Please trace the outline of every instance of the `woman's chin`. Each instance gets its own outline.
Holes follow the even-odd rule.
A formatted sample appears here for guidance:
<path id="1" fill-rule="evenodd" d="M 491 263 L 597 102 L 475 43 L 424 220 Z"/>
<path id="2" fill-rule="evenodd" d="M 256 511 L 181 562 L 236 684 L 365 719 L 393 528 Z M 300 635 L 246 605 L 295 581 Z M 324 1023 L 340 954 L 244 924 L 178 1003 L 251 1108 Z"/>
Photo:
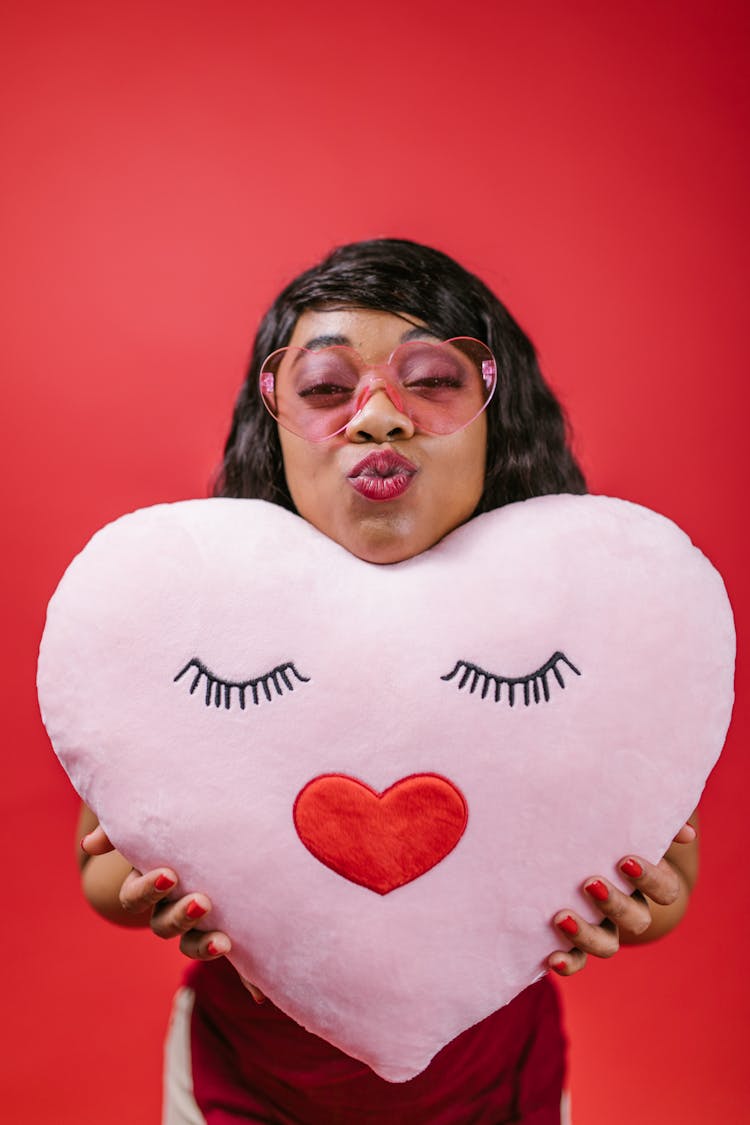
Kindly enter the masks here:
<path id="1" fill-rule="evenodd" d="M 335 532 L 327 528 L 322 530 L 351 553 L 364 561 L 382 565 L 401 562 L 420 554 L 434 545 L 442 536 L 413 526 L 410 520 L 395 516 L 385 519 L 381 513 L 377 518 L 360 520 L 356 526 L 339 529 Z"/>

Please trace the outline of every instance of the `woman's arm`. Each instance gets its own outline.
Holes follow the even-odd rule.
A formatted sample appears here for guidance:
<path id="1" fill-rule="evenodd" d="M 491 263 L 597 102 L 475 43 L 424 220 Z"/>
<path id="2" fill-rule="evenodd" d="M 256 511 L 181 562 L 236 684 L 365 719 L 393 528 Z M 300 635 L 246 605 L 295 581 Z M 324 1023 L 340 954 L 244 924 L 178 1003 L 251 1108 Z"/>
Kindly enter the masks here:
<path id="1" fill-rule="evenodd" d="M 80 842 L 77 859 L 81 873 L 81 885 L 85 898 L 97 913 L 118 925 L 134 927 L 147 927 L 150 923 L 153 903 L 144 902 L 139 910 L 129 910 L 124 907 L 120 897 L 120 891 L 132 868 L 122 855 L 112 848 L 98 825 L 96 814 L 86 806 L 82 804 L 77 827 L 77 838 Z"/>

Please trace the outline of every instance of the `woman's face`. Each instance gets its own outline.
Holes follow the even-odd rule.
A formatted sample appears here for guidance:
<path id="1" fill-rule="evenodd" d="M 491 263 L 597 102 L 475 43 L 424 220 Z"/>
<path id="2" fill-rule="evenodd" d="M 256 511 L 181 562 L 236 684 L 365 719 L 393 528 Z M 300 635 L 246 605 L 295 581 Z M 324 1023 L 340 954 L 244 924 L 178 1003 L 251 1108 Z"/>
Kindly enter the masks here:
<path id="1" fill-rule="evenodd" d="M 383 389 L 375 392 L 343 432 L 320 443 L 309 442 L 279 427 L 287 483 L 298 514 L 359 558 L 376 563 L 396 563 L 428 549 L 472 515 L 483 492 L 487 438 L 486 417 L 483 413 L 464 429 L 444 437 L 418 433 L 408 417 L 400 412 Z M 375 310 L 342 307 L 302 313 L 289 342 L 293 346 L 311 348 L 341 344 L 356 348 L 369 364 L 384 363 L 399 344 L 415 338 L 435 339 L 417 319 Z"/>

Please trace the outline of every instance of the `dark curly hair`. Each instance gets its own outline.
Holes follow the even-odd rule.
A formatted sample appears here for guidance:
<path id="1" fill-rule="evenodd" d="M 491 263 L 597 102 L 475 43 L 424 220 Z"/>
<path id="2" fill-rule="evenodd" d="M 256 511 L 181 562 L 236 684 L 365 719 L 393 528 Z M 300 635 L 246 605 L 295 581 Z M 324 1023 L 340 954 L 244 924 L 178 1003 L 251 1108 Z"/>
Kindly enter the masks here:
<path id="1" fill-rule="evenodd" d="M 487 409 L 488 439 L 485 487 L 477 512 L 486 511 L 534 496 L 556 492 L 585 493 L 585 480 L 569 446 L 567 425 L 561 406 L 541 374 L 533 344 L 500 301 L 483 282 L 440 251 L 407 240 L 379 239 L 348 244 L 333 251 L 324 261 L 299 275 L 283 290 L 259 324 L 247 377 L 240 391 L 215 486 L 214 495 L 266 499 L 294 511 L 286 481 L 276 424 L 264 407 L 258 389 L 259 369 L 267 355 L 288 343 L 300 315 L 307 309 L 318 309 L 333 303 L 411 315 L 424 321 L 440 338 L 471 336 L 485 342 L 495 354 L 498 368 L 497 389 Z"/>

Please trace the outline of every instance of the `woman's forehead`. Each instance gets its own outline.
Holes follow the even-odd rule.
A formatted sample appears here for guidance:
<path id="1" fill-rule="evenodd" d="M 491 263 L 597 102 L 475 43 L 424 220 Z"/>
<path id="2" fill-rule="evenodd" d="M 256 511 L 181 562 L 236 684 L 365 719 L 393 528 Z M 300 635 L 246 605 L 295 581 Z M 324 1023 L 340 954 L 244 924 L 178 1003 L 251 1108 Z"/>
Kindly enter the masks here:
<path id="1" fill-rule="evenodd" d="M 370 360 L 388 356 L 400 343 L 419 338 L 437 338 L 422 320 L 406 314 L 351 306 L 338 305 L 319 309 L 307 309 L 298 319 L 289 342 L 291 346 L 317 348 L 339 345 L 354 347 Z"/>

